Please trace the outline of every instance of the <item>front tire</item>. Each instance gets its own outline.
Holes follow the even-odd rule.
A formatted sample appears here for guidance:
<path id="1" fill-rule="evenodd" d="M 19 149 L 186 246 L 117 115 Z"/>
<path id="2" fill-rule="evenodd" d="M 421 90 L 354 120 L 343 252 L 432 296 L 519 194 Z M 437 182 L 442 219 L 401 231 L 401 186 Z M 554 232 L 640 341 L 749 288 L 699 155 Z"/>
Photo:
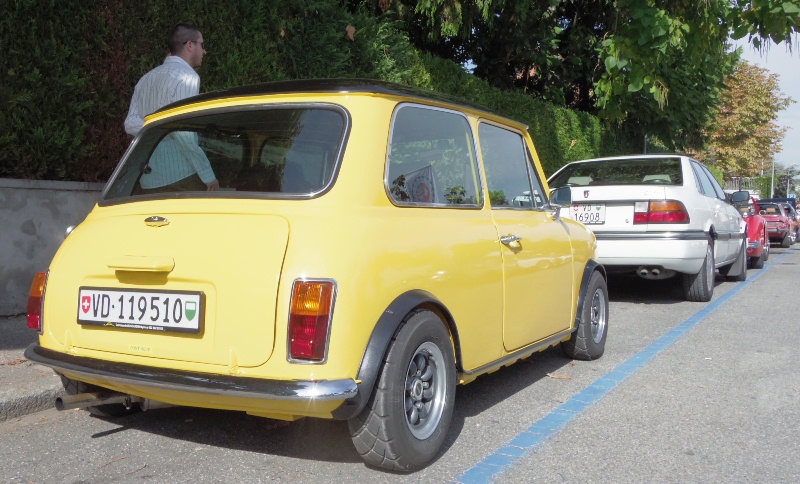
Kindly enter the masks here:
<path id="1" fill-rule="evenodd" d="M 607 285 L 605 280 L 599 272 L 594 272 L 591 277 L 581 312 L 580 320 L 576 329 L 569 340 L 561 344 L 562 350 L 568 357 L 583 360 L 593 360 L 599 358 L 604 352 L 607 335 L 608 307 L 609 307 Z"/>
<path id="2" fill-rule="evenodd" d="M 710 301 L 713 295 L 715 270 L 713 246 L 710 242 L 707 246 L 706 255 L 700 270 L 697 274 L 683 274 L 682 280 L 685 299 L 688 301 L 703 302 Z"/>
<path id="3" fill-rule="evenodd" d="M 437 455 L 445 439 L 453 411 L 456 380 L 454 353 L 449 333 L 440 319 L 432 311 L 422 310 L 410 314 L 393 339 L 383 363 L 378 382 L 363 411 L 348 422 L 352 441 L 358 452 L 368 464 L 390 470 L 408 472 L 422 468 Z"/>

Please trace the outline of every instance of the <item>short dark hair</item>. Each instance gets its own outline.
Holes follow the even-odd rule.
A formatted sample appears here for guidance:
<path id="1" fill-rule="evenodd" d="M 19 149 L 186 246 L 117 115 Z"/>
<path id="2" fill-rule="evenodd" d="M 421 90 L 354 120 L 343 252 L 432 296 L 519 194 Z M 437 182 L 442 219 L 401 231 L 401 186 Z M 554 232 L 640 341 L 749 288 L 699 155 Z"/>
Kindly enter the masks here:
<path id="1" fill-rule="evenodd" d="M 193 24 L 183 23 L 177 23 L 168 33 L 166 40 L 167 45 L 171 54 L 177 54 L 181 52 L 185 44 L 189 41 L 197 41 L 200 33 L 199 27 Z"/>

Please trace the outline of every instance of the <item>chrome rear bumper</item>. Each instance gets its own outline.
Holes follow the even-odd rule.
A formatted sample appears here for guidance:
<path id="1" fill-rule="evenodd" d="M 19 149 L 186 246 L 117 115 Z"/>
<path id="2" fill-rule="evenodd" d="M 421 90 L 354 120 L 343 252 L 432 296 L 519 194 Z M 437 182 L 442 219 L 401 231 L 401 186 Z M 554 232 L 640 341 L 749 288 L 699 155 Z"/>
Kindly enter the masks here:
<path id="1" fill-rule="evenodd" d="M 24 357 L 29 360 L 52 368 L 58 372 L 67 372 L 73 375 L 86 376 L 92 379 L 101 379 L 121 384 L 174 391 L 230 397 L 244 398 L 260 400 L 302 401 L 327 401 L 344 400 L 356 396 L 358 390 L 355 380 L 351 379 L 317 381 L 275 380 L 174 370 L 108 361 L 71 355 L 44 348 L 37 343 L 33 343 L 25 349 Z"/>

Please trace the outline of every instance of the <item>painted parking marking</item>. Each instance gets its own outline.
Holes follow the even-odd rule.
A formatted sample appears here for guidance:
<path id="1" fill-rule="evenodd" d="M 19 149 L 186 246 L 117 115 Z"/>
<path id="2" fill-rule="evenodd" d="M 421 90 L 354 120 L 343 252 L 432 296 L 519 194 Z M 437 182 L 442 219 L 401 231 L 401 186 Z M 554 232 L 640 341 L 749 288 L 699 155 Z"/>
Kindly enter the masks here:
<path id="1" fill-rule="evenodd" d="M 760 270 L 690 317 L 685 321 L 672 329 L 604 375 L 600 377 L 561 405 L 520 433 L 494 452 L 459 476 L 454 482 L 464 484 L 489 483 L 496 476 L 507 470 L 521 458 L 529 456 L 536 448 L 559 431 L 576 417 L 598 401 L 634 373 L 643 367 L 739 292 L 755 281 L 773 265 L 788 255 L 789 250 L 767 264 Z"/>

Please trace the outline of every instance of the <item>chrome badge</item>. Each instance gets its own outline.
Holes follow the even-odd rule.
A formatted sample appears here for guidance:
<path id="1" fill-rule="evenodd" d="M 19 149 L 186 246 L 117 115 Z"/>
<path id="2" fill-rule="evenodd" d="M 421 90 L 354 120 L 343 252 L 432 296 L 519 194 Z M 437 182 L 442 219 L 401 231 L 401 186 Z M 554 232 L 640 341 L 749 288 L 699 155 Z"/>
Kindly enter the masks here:
<path id="1" fill-rule="evenodd" d="M 159 216 L 150 216 L 144 220 L 146 225 L 152 227 L 159 227 L 167 225 L 170 223 L 166 218 Z"/>

